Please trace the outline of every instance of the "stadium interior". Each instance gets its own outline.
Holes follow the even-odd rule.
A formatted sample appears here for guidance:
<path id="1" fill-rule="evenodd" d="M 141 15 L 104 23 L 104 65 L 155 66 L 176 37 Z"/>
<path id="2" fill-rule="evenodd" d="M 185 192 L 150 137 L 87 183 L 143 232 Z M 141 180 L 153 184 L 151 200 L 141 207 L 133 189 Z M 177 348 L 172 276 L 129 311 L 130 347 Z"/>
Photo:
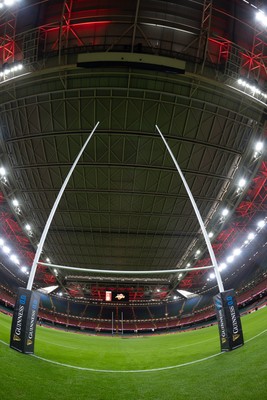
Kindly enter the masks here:
<path id="1" fill-rule="evenodd" d="M 33 289 L 40 292 L 39 324 L 93 333 L 144 333 L 172 331 L 215 324 L 213 298 L 219 291 L 213 268 L 209 252 L 186 190 L 156 127 L 160 128 L 183 172 L 195 200 L 211 242 L 225 289 L 234 289 L 241 314 L 266 305 L 267 281 L 267 244 L 266 237 L 267 215 L 266 107 L 267 95 L 267 8 L 263 1 L 230 0 L 123 0 L 42 0 L 0 0 L 0 86 L 1 90 L 0 105 L 0 311 L 11 314 L 14 308 L 18 287 L 26 287 L 34 258 L 48 217 L 71 166 L 96 123 L 99 124 L 75 169 L 64 192 L 48 231 L 34 279 Z"/>

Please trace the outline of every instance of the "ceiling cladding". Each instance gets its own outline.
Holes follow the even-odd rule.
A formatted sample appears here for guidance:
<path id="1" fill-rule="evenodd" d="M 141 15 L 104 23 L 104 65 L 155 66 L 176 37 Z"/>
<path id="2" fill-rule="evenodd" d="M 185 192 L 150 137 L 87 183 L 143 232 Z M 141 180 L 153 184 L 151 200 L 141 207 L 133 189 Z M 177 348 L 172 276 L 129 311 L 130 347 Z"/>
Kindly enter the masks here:
<path id="1" fill-rule="evenodd" d="M 255 31 L 248 29 L 248 43 L 236 32 L 228 1 L 166 1 L 89 1 L 49 1 L 41 5 L 34 1 L 17 11 L 14 58 L 24 61 L 25 73 L 1 81 L 0 119 L 2 160 L 10 171 L 7 185 L 2 189 L 10 203 L 14 192 L 21 202 L 21 214 L 16 217 L 21 226 L 28 220 L 34 228 L 30 244 L 35 250 L 57 195 L 70 168 L 96 122 L 100 123 L 71 177 L 52 222 L 44 247 L 43 260 L 48 257 L 56 264 L 87 268 L 123 270 L 163 270 L 177 267 L 183 268 L 197 248 L 204 243 L 198 222 L 182 182 L 155 126 L 163 133 L 188 182 L 207 228 L 212 229 L 216 225 L 217 234 L 225 227 L 216 220 L 216 212 L 229 203 L 233 211 L 243 198 L 235 195 L 235 178 L 245 171 L 254 177 L 259 167 L 259 162 L 252 163 L 252 145 L 264 133 L 265 103 L 250 94 L 246 96 L 235 86 L 239 73 L 254 78 L 257 69 L 259 83 L 265 80 L 266 69 L 247 64 L 245 57 L 255 50 L 250 48 Z M 235 11 L 245 19 L 250 15 L 245 2 L 234 0 L 243 10 Z M 193 290 L 203 286 L 203 274 L 192 280 Z M 64 278 L 66 272 L 60 270 L 56 280 L 68 290 Z M 79 62 L 81 54 L 87 61 L 83 64 Z M 237 24 L 243 33 L 242 23 L 238 20 Z M 43 283 L 40 273 L 38 285 Z M 163 277 L 172 281 L 170 274 Z M 68 15 L 65 8 L 71 5 Z M 204 249 L 202 256 L 208 258 Z"/>

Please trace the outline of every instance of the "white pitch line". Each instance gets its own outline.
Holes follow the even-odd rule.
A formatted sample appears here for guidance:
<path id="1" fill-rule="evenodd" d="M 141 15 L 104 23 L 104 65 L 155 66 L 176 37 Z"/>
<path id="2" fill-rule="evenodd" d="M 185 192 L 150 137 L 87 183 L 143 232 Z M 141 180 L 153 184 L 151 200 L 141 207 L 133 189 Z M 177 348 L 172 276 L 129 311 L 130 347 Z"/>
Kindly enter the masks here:
<path id="1" fill-rule="evenodd" d="M 261 332 L 253 337 L 247 340 L 246 339 L 246 343 L 252 340 L 253 340 L 264 333 L 267 332 L 267 329 L 265 329 L 265 330 Z"/>
<path id="2" fill-rule="evenodd" d="M 51 360 L 32 354 L 31 356 L 46 362 L 56 365 L 63 366 L 69 368 L 85 371 L 105 373 L 136 373 L 155 372 L 167 370 L 174 369 L 202 362 L 218 356 L 222 354 L 226 354 L 224 352 L 220 352 L 204 358 L 185 363 L 172 366 L 163 367 L 150 369 L 140 370 L 112 370 L 98 369 L 83 367 L 75 366 L 68 364 L 66 364 Z M 245 342 L 246 343 L 258 337 L 267 332 L 267 328 L 265 330 L 256 335 Z M 0 341 L 0 342 L 4 344 L 4 345 L 8 345 L 7 343 L 1 340 Z"/>
<path id="3" fill-rule="evenodd" d="M 31 355 L 34 357 L 43 361 L 51 363 L 57 365 L 79 370 L 86 371 L 94 372 L 107 373 L 139 373 L 152 372 L 156 372 L 166 370 L 173 369 L 193 364 L 208 360 L 224 353 L 220 352 L 204 358 L 185 363 L 172 366 L 162 367 L 150 369 L 138 370 L 113 370 L 97 369 L 84 367 L 80 367 L 62 363 L 50 360 L 34 355 Z"/>

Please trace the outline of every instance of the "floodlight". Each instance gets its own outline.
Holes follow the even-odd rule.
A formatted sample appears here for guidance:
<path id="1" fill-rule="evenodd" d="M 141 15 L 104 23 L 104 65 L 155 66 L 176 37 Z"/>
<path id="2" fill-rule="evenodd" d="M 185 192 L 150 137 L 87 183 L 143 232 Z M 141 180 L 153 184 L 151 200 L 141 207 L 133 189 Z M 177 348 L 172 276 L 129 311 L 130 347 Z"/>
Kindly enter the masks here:
<path id="1" fill-rule="evenodd" d="M 265 226 L 266 222 L 264 220 L 260 220 L 260 222 L 259 220 L 257 224 L 259 228 L 263 228 Z"/>
<path id="2" fill-rule="evenodd" d="M 15 263 L 18 264 L 19 264 L 19 261 L 16 255 L 15 254 L 11 254 L 10 256 L 10 260 Z"/>
<path id="3" fill-rule="evenodd" d="M 250 234 L 249 232 L 248 239 L 250 241 L 252 241 L 255 237 L 255 235 L 252 231 Z"/>
<path id="4" fill-rule="evenodd" d="M 15 1 L 16 0 L 4 0 L 4 5 L 9 6 L 10 6 L 14 5 Z"/>
<path id="5" fill-rule="evenodd" d="M 27 272 L 27 267 L 26 266 L 22 266 L 21 269 L 22 272 L 25 273 Z"/>
<path id="6" fill-rule="evenodd" d="M 259 141 L 255 144 L 255 151 L 260 152 L 262 151 L 263 147 L 263 142 Z"/>
<path id="7" fill-rule="evenodd" d="M 267 17 L 263 11 L 259 10 L 256 15 L 256 20 L 260 22 L 259 23 L 265 27 L 267 27 Z"/>
<path id="8" fill-rule="evenodd" d="M 187 263 L 186 267 L 188 268 L 192 265 L 190 263 Z"/>
<path id="9" fill-rule="evenodd" d="M 26 230 L 29 231 L 31 230 L 31 226 L 28 224 L 26 224 L 25 227 Z"/>
<path id="10" fill-rule="evenodd" d="M 215 278 L 215 274 L 214 273 L 210 273 L 209 277 L 211 278 L 209 279 L 214 279 Z"/>
<path id="11" fill-rule="evenodd" d="M 241 178 L 238 183 L 239 188 L 244 188 L 244 187 L 246 184 L 246 180 L 243 178 Z"/>
<path id="12" fill-rule="evenodd" d="M 4 167 L 0 167 L 0 174 L 1 176 L 5 176 L 6 175 L 6 171 Z"/>
<path id="13" fill-rule="evenodd" d="M 208 236 L 210 237 L 208 238 L 212 238 L 214 235 L 214 233 L 213 232 L 209 232 Z"/>
<path id="14" fill-rule="evenodd" d="M 1 237 L 0 239 L 0 246 L 3 246 L 5 242 L 4 241 Z"/>
<path id="15" fill-rule="evenodd" d="M 241 249 L 239 248 L 237 248 L 233 250 L 233 255 L 236 256 L 240 255 L 241 253 Z"/>
<path id="16" fill-rule="evenodd" d="M 9 247 L 4 245 L 2 249 L 4 250 L 2 251 L 6 254 L 9 254 L 10 252 L 10 248 Z"/>
<path id="17" fill-rule="evenodd" d="M 228 215 L 229 214 L 229 210 L 225 208 L 222 212 L 222 216 L 224 217 Z"/>
<path id="18" fill-rule="evenodd" d="M 13 199 L 12 203 L 14 205 L 12 206 L 18 207 L 19 205 L 19 203 L 17 199 Z"/>
<path id="19" fill-rule="evenodd" d="M 230 256 L 228 256 L 226 260 L 227 260 L 228 263 L 232 263 L 234 260 L 234 256 L 232 255 Z"/>

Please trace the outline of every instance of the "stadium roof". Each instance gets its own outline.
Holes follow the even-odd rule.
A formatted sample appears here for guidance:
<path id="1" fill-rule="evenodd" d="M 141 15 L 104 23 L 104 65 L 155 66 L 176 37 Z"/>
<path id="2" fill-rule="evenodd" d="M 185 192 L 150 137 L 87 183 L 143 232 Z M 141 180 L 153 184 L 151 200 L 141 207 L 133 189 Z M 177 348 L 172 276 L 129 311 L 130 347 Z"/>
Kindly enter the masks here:
<path id="1" fill-rule="evenodd" d="M 198 222 L 185 189 L 165 146 L 155 128 L 156 123 L 164 135 L 188 182 L 210 236 L 218 260 L 222 262 L 236 246 L 242 246 L 250 230 L 258 232 L 257 221 L 266 218 L 266 190 L 267 166 L 263 156 L 265 150 L 256 148 L 258 142 L 263 143 L 266 136 L 266 103 L 265 90 L 266 72 L 265 47 L 266 31 L 255 26 L 255 8 L 248 2 L 240 1 L 124 1 L 90 1 L 70 1 L 30 1 L 0 10 L 1 25 L 5 32 L 0 49 L 2 60 L 0 114 L 1 144 L 1 233 L 12 243 L 19 259 L 17 265 L 29 268 L 51 209 L 62 184 L 83 144 L 98 120 L 99 125 L 74 171 L 54 217 L 44 246 L 41 261 L 80 268 L 146 271 L 177 269 L 176 273 L 137 278 L 127 281 L 126 276 L 111 277 L 104 274 L 69 271 L 42 265 L 38 267 L 35 284 L 39 286 L 57 284 L 72 296 L 95 292 L 101 299 L 101 286 L 118 285 L 148 291 L 160 286 L 163 299 L 177 288 L 197 291 L 206 288 L 210 271 L 197 270 L 189 273 L 178 271 L 188 266 L 203 267 L 211 264 Z M 22 62 L 23 68 L 19 69 L 17 61 Z M 254 6 L 261 11 L 261 3 Z M 221 215 L 226 208 L 229 215 Z"/>

